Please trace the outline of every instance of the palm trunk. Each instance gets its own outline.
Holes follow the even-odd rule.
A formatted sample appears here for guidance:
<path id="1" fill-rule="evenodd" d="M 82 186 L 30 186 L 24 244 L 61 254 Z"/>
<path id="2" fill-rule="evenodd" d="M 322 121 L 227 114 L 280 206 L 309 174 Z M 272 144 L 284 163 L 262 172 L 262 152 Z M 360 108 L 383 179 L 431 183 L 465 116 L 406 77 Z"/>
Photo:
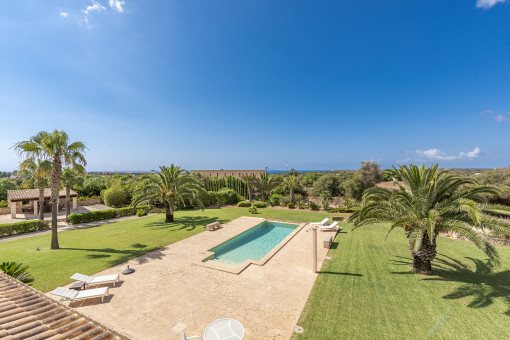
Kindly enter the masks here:
<path id="1" fill-rule="evenodd" d="M 251 202 L 253 200 L 253 196 L 252 189 L 249 185 L 248 187 L 248 193 L 249 201 Z"/>
<path id="2" fill-rule="evenodd" d="M 54 158 L 53 163 L 54 164 L 51 175 L 51 197 L 52 211 L 51 230 L 52 234 L 51 245 L 51 249 L 59 249 L 57 222 L 58 207 L 59 191 L 60 182 L 61 164 L 60 158 Z"/>
<path id="3" fill-rule="evenodd" d="M 292 204 L 296 203 L 294 202 L 295 200 L 294 193 L 294 189 L 291 188 L 290 191 L 290 200 Z"/>
<path id="4" fill-rule="evenodd" d="M 410 250 L 413 257 L 413 261 L 412 268 L 414 272 L 421 274 L 431 274 L 432 270 L 431 265 L 431 261 L 435 258 L 436 254 L 436 243 L 435 236 L 431 243 L 428 233 L 425 232 L 423 237 L 422 246 L 418 251 L 414 251 L 410 240 Z"/>
<path id="5" fill-rule="evenodd" d="M 66 220 L 68 220 L 68 216 L 70 215 L 70 186 L 66 186 Z"/>
<path id="6" fill-rule="evenodd" d="M 174 219 L 173 212 L 170 207 L 170 203 L 169 205 L 168 202 L 165 202 L 166 216 L 165 222 L 174 222 Z"/>
<path id="7" fill-rule="evenodd" d="M 41 221 L 45 220 L 44 219 L 44 188 L 39 188 L 39 204 L 38 219 Z"/>

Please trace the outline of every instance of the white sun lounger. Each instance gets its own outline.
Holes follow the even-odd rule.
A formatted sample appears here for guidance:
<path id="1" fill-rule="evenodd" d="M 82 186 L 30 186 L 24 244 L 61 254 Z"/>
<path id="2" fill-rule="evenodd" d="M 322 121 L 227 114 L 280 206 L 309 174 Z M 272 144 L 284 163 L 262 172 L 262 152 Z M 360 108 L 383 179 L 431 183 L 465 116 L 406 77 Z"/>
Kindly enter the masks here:
<path id="1" fill-rule="evenodd" d="M 325 225 L 325 222 L 326 224 L 328 220 L 329 222 L 329 218 L 326 218 L 320 222 L 317 222 L 309 223 L 309 225 Z"/>
<path id="2" fill-rule="evenodd" d="M 57 287 L 55 290 L 50 293 L 51 294 L 59 296 L 63 298 L 62 300 L 78 300 L 92 298 L 97 297 L 101 297 L 102 302 L 104 302 L 104 298 L 108 293 L 108 288 L 104 287 L 86 290 L 73 290 L 66 288 L 61 287 Z"/>
<path id="3" fill-rule="evenodd" d="M 331 225 L 327 225 L 319 226 L 318 229 L 321 230 L 336 230 L 336 226 L 338 225 L 338 221 L 333 222 Z"/>
<path id="4" fill-rule="evenodd" d="M 71 279 L 84 282 L 87 284 L 97 284 L 111 282 L 113 283 L 113 286 L 115 286 L 115 283 L 119 281 L 119 274 L 106 275 L 102 276 L 89 276 L 77 273 L 75 273 L 75 274 L 71 276 Z"/>

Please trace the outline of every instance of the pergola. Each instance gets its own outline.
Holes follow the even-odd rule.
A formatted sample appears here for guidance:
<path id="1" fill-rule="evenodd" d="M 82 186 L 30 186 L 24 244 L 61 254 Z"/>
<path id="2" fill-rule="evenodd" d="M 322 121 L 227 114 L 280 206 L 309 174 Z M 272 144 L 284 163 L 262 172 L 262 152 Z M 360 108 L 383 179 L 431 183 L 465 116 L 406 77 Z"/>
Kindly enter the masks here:
<path id="1" fill-rule="evenodd" d="M 39 204 L 39 189 L 25 189 L 21 190 L 7 190 L 8 205 L 11 209 L 11 218 L 16 218 L 16 213 L 24 211 L 22 206 L 23 202 L 29 202 L 29 209 L 33 210 L 34 215 L 38 213 Z M 50 207 L 51 190 L 50 188 L 45 188 L 44 191 L 45 207 Z M 78 206 L 78 200 L 77 202 L 78 195 L 75 191 L 71 190 L 70 193 L 70 197 L 72 197 L 73 203 L 72 210 L 77 210 Z M 66 193 L 65 189 L 59 191 L 59 204 L 66 200 Z"/>

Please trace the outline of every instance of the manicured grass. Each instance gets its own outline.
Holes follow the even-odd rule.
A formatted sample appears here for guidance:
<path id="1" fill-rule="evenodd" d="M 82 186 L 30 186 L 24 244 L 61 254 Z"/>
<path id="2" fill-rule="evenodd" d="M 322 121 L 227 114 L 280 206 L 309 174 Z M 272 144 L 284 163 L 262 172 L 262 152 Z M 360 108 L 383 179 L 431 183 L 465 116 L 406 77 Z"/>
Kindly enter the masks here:
<path id="1" fill-rule="evenodd" d="M 385 224 L 351 230 L 349 225 L 337 238 L 335 248 L 328 253 L 333 258 L 325 262 L 298 323 L 305 331 L 302 335 L 294 334 L 294 339 L 510 339 L 510 247 L 497 246 L 504 264 L 495 273 L 491 273 L 483 253 L 469 242 L 440 237 L 438 241 L 438 257 L 433 263 L 434 275 L 428 276 L 416 275 L 410 271 L 411 263 L 407 240 L 401 232 L 395 231 L 384 241 L 388 228 Z"/>
<path id="2" fill-rule="evenodd" d="M 201 232 L 205 230 L 205 225 L 215 221 L 226 222 L 242 216 L 264 217 L 277 219 L 297 221 L 319 221 L 329 214 L 291 210 L 259 209 L 260 214 L 250 215 L 247 208 L 225 208 L 221 209 L 213 209 L 186 211 L 180 211 L 176 213 L 176 222 L 171 224 L 164 223 L 164 215 L 158 215 L 134 219 L 90 228 L 63 232 L 59 233 L 60 250 L 49 250 L 50 235 L 43 235 L 0 243 L 0 261 L 15 261 L 30 265 L 30 271 L 36 279 L 32 286 L 44 292 L 49 291 L 60 285 L 64 285 L 72 281 L 68 278 L 76 272 L 90 275 L 101 271 Z M 36 247 L 40 247 L 40 251 L 36 251 Z"/>

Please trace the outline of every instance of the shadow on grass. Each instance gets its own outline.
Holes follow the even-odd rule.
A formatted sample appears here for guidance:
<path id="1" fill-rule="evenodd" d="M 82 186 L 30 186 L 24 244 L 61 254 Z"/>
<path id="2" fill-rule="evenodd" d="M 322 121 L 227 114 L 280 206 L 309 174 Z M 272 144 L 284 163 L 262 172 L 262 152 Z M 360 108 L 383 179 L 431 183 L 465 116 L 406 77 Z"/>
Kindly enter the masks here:
<path id="1" fill-rule="evenodd" d="M 320 271 L 319 274 L 339 275 L 346 276 L 352 276 L 361 277 L 364 275 L 360 274 L 352 273 L 340 272 L 324 271 Z"/>
<path id="2" fill-rule="evenodd" d="M 174 222 L 154 221 L 156 222 L 147 223 L 144 227 L 155 229 L 171 229 L 168 231 L 175 231 L 182 230 L 191 231 L 197 228 L 205 228 L 205 224 L 206 225 L 213 222 L 220 222 L 221 225 L 229 220 L 222 219 L 218 219 L 214 217 L 202 216 L 188 216 L 184 217 L 177 218 Z"/>
<path id="3" fill-rule="evenodd" d="M 438 268 L 434 272 L 438 277 L 425 278 L 424 280 L 433 281 L 442 281 L 457 282 L 462 283 L 455 290 L 442 297 L 445 299 L 457 299 L 470 298 L 471 300 L 467 307 L 476 308 L 482 308 L 493 304 L 495 299 L 503 299 L 507 306 L 507 310 L 504 314 L 510 317 L 510 270 L 498 272 L 494 272 L 488 262 L 468 257 L 465 258 L 472 261 L 475 266 L 475 270 L 470 270 L 468 266 L 459 261 L 443 255 L 436 260 L 443 265 L 446 269 Z"/>
<path id="4" fill-rule="evenodd" d="M 59 248 L 63 250 L 79 251 L 94 252 L 94 254 L 89 254 L 85 256 L 90 259 L 96 259 L 113 257 L 109 264 L 111 267 L 124 263 L 137 257 L 137 263 L 140 264 L 146 263 L 152 260 L 157 260 L 161 259 L 165 256 L 162 251 L 164 248 L 160 249 L 154 248 L 149 248 L 145 245 L 135 243 L 131 246 L 136 249 L 124 249 L 122 250 L 110 248 L 100 248 L 96 249 L 92 248 Z"/>
<path id="5" fill-rule="evenodd" d="M 438 254 L 433 262 L 433 275 L 423 277 L 422 280 L 427 281 L 456 282 L 460 284 L 452 292 L 443 296 L 444 299 L 466 299 L 470 301 L 467 306 L 471 308 L 482 308 L 493 304 L 495 299 L 501 299 L 507 304 L 507 310 L 503 313 L 510 317 L 510 270 L 495 272 L 487 261 L 466 257 L 466 259 L 472 262 L 475 266 L 474 271 L 465 263 L 442 254 Z M 393 272 L 393 274 L 406 274 L 418 275 L 410 270 L 401 272 Z M 411 265 L 411 261 L 406 258 L 407 262 L 391 260 L 397 264 L 402 264 Z"/>

